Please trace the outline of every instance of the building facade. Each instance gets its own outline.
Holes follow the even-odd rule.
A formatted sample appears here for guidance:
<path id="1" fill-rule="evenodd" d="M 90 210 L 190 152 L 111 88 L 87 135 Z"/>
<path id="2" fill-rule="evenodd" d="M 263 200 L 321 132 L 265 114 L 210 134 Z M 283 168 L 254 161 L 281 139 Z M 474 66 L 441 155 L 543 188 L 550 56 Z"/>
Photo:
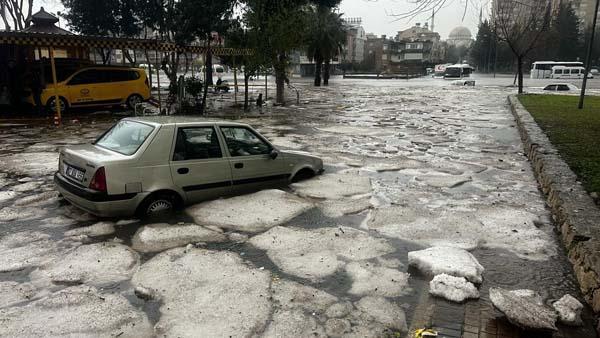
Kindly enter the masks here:
<path id="1" fill-rule="evenodd" d="M 343 62 L 348 63 L 352 63 L 356 64 L 364 62 L 365 46 L 367 39 L 366 33 L 363 27 L 361 26 L 362 20 L 361 18 L 349 18 L 344 20 L 348 29 L 346 39 L 346 44 L 342 53 Z"/>

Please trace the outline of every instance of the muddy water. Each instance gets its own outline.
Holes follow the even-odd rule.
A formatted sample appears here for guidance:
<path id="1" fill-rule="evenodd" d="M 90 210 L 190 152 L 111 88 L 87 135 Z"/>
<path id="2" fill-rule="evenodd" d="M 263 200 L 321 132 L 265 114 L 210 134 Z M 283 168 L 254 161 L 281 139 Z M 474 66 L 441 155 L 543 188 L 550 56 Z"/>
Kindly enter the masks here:
<path id="1" fill-rule="evenodd" d="M 426 79 L 411 81 L 337 81 L 328 88 L 311 88 L 308 83 L 301 84 L 303 105 L 268 109 L 260 114 L 254 112 L 249 116 L 237 113 L 228 115 L 253 125 L 282 148 L 310 151 L 324 158 L 327 172 L 370 177 L 372 183 L 371 208 L 366 211 L 334 218 L 328 217 L 318 208 L 313 208 L 284 225 L 307 229 L 347 226 L 366 231 L 373 237 L 386 239 L 396 250 L 383 258 L 399 260 L 403 265 L 399 269 L 410 273 L 410 293 L 391 300 L 403 305 L 409 323 L 427 321 L 417 310 L 424 302 L 435 303 L 427 294 L 429 277 L 407 267 L 407 252 L 442 243 L 464 241 L 485 268 L 484 281 L 480 288 L 482 299 L 474 302 L 486 302 L 488 287 L 499 286 L 510 289 L 531 288 L 541 293 L 549 302 L 569 293 L 581 299 L 572 271 L 554 231 L 554 227 L 527 160 L 523 155 L 515 126 L 506 104 L 507 89 L 499 86 L 467 88 L 450 86 L 441 80 Z M 56 240 L 61 240 L 65 230 L 93 224 L 97 220 L 69 206 L 57 196 L 24 206 L 15 204 L 21 198 L 52 190 L 51 170 L 38 163 L 28 166 L 25 173 L 16 162 L 12 168 L 0 167 L 2 191 L 8 191 L 21 184 L 33 181 L 39 183 L 38 189 L 0 197 L 0 209 L 7 207 L 26 215 L 23 219 L 0 222 L 0 236 L 25 230 L 46 232 Z M 87 118 L 81 123 L 68 123 L 61 130 L 34 124 L 25 127 L 0 129 L 1 156 L 35 153 L 38 158 L 51 160 L 59 146 L 91 141 L 119 117 L 102 116 Z M 210 249 L 232 251 L 254 266 L 269 270 L 274 278 L 291 280 L 316 287 L 342 299 L 357 301 L 359 297 L 348 294 L 352 281 L 343 269 L 315 283 L 286 273 L 263 252 L 248 243 L 227 243 L 205 245 Z M 129 246 L 133 235 L 142 225 L 158 221 L 152 220 L 116 226 L 116 234 L 90 240 L 96 242 L 118 240 Z M 159 320 L 158 303 L 143 302 L 131 295 L 131 285 L 125 283 L 118 286 L 136 306 L 143 308 L 154 323 Z M 584 312 L 585 327 L 578 329 L 560 327 L 563 336 L 584 337 L 593 336 L 591 312 Z M 414 215 L 408 218 L 392 217 L 381 224 L 371 221 L 377 212 L 389 208 L 402 208 Z M 14 272 L 0 274 L 0 281 L 27 281 L 33 267 Z M 171 224 L 193 221 L 181 213 L 167 221 Z M 143 254 L 142 263 L 152 258 L 155 254 Z M 403 231 L 400 225 L 420 231 Z"/>

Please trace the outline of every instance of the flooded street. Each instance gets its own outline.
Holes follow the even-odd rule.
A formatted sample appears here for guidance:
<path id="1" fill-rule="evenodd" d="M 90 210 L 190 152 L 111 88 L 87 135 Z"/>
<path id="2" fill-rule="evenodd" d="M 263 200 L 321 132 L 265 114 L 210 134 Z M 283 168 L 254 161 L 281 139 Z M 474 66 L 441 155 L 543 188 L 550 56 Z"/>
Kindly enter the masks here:
<path id="1" fill-rule="evenodd" d="M 523 148 L 506 97 L 516 90 L 490 78 L 473 87 L 454 86 L 439 79 L 391 80 L 344 80 L 336 78 L 329 87 L 313 88 L 307 80 L 300 83 L 301 104 L 267 108 L 244 115 L 237 112 L 239 122 L 249 123 L 281 149 L 307 151 L 324 159 L 325 174 L 287 187 L 190 206 L 168 220 L 138 220 L 98 219 L 69 205 L 53 188 L 52 176 L 57 169 L 59 147 L 92 141 L 120 117 L 101 114 L 70 119 L 59 129 L 35 122 L 0 127 L 0 336 L 210 336 L 304 337 L 309 336 L 406 336 L 418 328 L 433 328 L 445 337 L 595 337 L 592 312 L 585 308 L 582 327 L 559 326 L 556 334 L 525 332 L 510 324 L 490 303 L 489 287 L 537 290 L 548 305 L 569 293 L 584 302 Z M 474 282 L 480 297 L 455 304 L 428 294 L 432 276 L 408 261 L 408 253 L 432 247 L 457 248 L 469 251 L 483 268 L 482 280 Z"/>

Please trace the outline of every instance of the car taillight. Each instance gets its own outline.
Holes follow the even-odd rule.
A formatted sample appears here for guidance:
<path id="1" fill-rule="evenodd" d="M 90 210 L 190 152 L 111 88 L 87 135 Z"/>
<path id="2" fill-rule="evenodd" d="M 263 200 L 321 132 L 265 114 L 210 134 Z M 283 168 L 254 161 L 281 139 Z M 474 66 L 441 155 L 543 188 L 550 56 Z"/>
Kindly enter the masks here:
<path id="1" fill-rule="evenodd" d="M 107 190 L 106 180 L 106 176 L 104 167 L 100 167 L 95 173 L 90 183 L 90 189 L 97 190 L 97 191 L 106 192 Z"/>

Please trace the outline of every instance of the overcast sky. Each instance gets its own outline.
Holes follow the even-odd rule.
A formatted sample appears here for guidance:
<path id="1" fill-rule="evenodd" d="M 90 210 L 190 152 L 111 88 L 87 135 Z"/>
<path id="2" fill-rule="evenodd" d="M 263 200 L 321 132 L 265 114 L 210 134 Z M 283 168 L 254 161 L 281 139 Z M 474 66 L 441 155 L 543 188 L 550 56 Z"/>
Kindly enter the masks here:
<path id="1" fill-rule="evenodd" d="M 431 24 L 431 20 L 427 20 L 431 16 L 431 12 L 423 13 L 411 20 L 398 20 L 392 14 L 401 14 L 409 11 L 415 7 L 415 0 L 343 0 L 339 10 L 347 17 L 361 17 L 363 26 L 367 32 L 379 35 L 385 34 L 391 37 L 395 36 L 398 31 L 408 28 L 419 22 L 423 23 L 427 21 Z M 490 0 L 446 0 L 446 5 L 435 15 L 435 30 L 440 33 L 442 39 L 447 39 L 450 32 L 454 27 L 462 25 L 470 28 L 474 39 L 479 19 L 480 8 L 484 7 L 483 14 L 486 18 L 486 10 L 489 6 Z M 54 12 L 61 11 L 60 0 L 34 0 L 35 11 L 42 5 L 47 11 Z M 468 3 L 464 20 L 462 20 L 465 9 L 465 1 Z M 65 28 L 65 23 L 61 19 L 61 26 Z"/>
<path id="2" fill-rule="evenodd" d="M 343 0 L 339 10 L 347 17 L 361 17 L 363 26 L 368 33 L 374 33 L 378 35 L 384 34 L 394 37 L 398 31 L 406 29 L 419 22 L 423 23 L 427 21 L 431 25 L 431 11 L 417 15 L 411 22 L 408 19 L 400 20 L 392 15 L 406 13 L 415 8 L 415 0 Z M 480 8 L 484 6 L 483 15 L 485 19 L 486 12 L 489 2 L 485 0 L 447 0 L 444 6 L 435 16 L 435 29 L 440 35 L 442 39 L 447 39 L 448 35 L 453 28 L 457 26 L 465 26 L 470 29 L 474 38 L 477 31 L 479 19 Z M 465 16 L 464 21 L 462 19 L 465 9 L 465 1 L 468 3 Z"/>

